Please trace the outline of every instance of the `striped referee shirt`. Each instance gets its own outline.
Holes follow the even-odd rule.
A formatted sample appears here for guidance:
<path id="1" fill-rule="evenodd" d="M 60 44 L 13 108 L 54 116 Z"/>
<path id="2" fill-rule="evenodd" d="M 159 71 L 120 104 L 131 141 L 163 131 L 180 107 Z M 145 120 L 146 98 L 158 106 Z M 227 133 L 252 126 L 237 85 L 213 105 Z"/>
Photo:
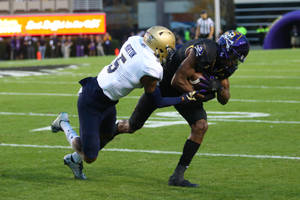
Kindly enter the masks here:
<path id="1" fill-rule="evenodd" d="M 200 28 L 200 34 L 209 34 L 210 32 L 210 28 L 214 26 L 214 23 L 212 19 L 210 18 L 205 19 L 199 18 L 197 21 L 197 26 L 201 27 Z"/>

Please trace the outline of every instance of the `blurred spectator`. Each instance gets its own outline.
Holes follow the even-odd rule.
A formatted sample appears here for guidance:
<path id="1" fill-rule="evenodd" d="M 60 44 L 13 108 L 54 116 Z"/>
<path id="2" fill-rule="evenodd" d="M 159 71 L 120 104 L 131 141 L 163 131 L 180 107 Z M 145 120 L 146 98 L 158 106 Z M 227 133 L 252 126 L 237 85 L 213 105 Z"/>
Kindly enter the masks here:
<path id="1" fill-rule="evenodd" d="M 296 48 L 300 47 L 300 37 L 298 29 L 299 28 L 295 25 L 293 25 L 291 33 L 291 44 L 292 48 Z"/>
<path id="2" fill-rule="evenodd" d="M 61 49 L 62 57 L 65 57 L 65 50 L 66 40 L 67 40 L 65 35 L 63 35 L 60 41 L 61 43 Z"/>
<path id="3" fill-rule="evenodd" d="M 83 38 L 84 52 L 84 56 L 88 56 L 89 54 L 90 49 L 89 48 L 90 40 L 88 36 L 89 35 L 84 35 Z"/>
<path id="4" fill-rule="evenodd" d="M 57 57 L 57 45 L 58 41 L 56 35 L 52 35 L 50 38 L 49 42 L 50 50 L 50 57 L 53 58 Z"/>
<path id="5" fill-rule="evenodd" d="M 201 16 L 197 21 L 197 26 L 196 30 L 195 39 L 202 38 L 213 39 L 214 31 L 214 23 L 212 19 L 208 17 L 208 15 L 206 11 L 204 10 L 202 10 L 200 16 Z"/>
<path id="6" fill-rule="evenodd" d="M 71 36 L 67 36 L 69 37 L 64 41 L 64 45 L 63 45 L 64 47 L 64 51 L 63 49 L 64 54 L 64 58 L 69 58 L 70 56 L 71 50 L 72 44 L 73 46 L 72 38 Z"/>
<path id="7" fill-rule="evenodd" d="M 21 37 L 22 36 L 17 36 L 16 40 L 15 41 L 15 52 L 14 50 L 15 59 L 23 59 L 23 52 L 24 46 L 23 41 Z"/>
<path id="8" fill-rule="evenodd" d="M 89 56 L 96 56 L 96 42 L 94 38 L 94 35 L 90 35 L 89 43 L 88 47 L 89 49 Z"/>
<path id="9" fill-rule="evenodd" d="M 247 34 L 247 30 L 244 26 L 240 26 L 236 28 L 236 31 L 240 32 L 241 34 L 246 35 Z"/>
<path id="10" fill-rule="evenodd" d="M 16 56 L 15 52 L 16 50 L 16 40 L 15 36 L 13 36 L 10 41 L 10 60 L 14 60 Z"/>
<path id="11" fill-rule="evenodd" d="M 268 29 L 267 28 L 265 29 L 261 24 L 256 30 L 257 35 L 258 33 L 259 41 L 260 45 L 263 45 L 265 36 L 265 32 L 266 33 Z"/>
<path id="12" fill-rule="evenodd" d="M 76 40 L 76 56 L 79 57 L 84 56 L 84 44 L 83 39 L 81 35 L 79 35 Z"/>
<path id="13" fill-rule="evenodd" d="M 104 51 L 106 55 L 109 54 L 111 43 L 112 38 L 111 37 L 109 33 L 107 31 L 104 35 L 103 39 L 104 43 Z"/>
<path id="14" fill-rule="evenodd" d="M 184 32 L 184 39 L 186 42 L 191 40 L 190 33 L 189 29 L 186 29 Z"/>
<path id="15" fill-rule="evenodd" d="M 35 51 L 33 39 L 30 35 L 26 35 L 28 36 L 25 36 L 24 41 L 24 45 L 26 50 L 27 58 L 30 59 L 34 59 L 35 57 Z"/>
<path id="16" fill-rule="evenodd" d="M 46 43 L 44 35 L 42 35 L 39 40 L 38 43 L 38 50 L 41 54 L 41 59 L 45 59 L 46 45 Z"/>
<path id="17" fill-rule="evenodd" d="M 96 37 L 97 47 L 97 55 L 100 56 L 105 56 L 104 50 L 103 47 L 103 40 L 101 35 L 99 35 Z"/>
<path id="18" fill-rule="evenodd" d="M 55 56 L 56 57 L 62 57 L 62 54 L 61 47 L 62 49 L 61 44 L 62 46 L 61 38 L 57 37 L 56 40 Z"/>

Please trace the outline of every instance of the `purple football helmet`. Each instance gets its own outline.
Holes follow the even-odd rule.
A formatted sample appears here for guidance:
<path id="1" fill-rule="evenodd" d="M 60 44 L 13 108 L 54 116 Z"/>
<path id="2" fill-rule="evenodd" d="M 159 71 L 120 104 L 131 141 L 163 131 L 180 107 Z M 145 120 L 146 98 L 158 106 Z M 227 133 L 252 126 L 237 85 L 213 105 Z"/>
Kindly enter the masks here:
<path id="1" fill-rule="evenodd" d="M 244 62 L 245 59 L 248 54 L 250 45 L 246 37 L 242 34 L 238 32 L 233 30 L 230 30 L 221 35 L 221 36 L 217 42 L 218 43 L 220 47 L 220 51 L 219 56 L 224 59 L 229 60 L 236 60 L 239 62 Z"/>

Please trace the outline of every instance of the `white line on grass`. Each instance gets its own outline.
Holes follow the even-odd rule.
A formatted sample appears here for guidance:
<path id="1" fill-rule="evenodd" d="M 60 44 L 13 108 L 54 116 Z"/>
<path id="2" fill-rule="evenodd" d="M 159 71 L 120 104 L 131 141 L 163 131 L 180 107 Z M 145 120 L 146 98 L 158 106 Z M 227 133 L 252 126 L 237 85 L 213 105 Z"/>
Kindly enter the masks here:
<path id="1" fill-rule="evenodd" d="M 72 85 L 79 84 L 78 82 L 74 81 L 66 82 L 68 81 L 21 81 L 7 80 L 3 80 L 4 83 L 8 83 L 25 84 L 38 84 L 63 85 L 69 84 Z M 253 89 L 285 89 L 300 90 L 300 87 L 294 86 L 274 86 L 256 85 L 231 85 L 232 88 L 236 88 Z"/>
<path id="2" fill-rule="evenodd" d="M 251 78 L 258 79 L 300 79 L 300 76 L 273 76 L 275 75 L 271 76 L 273 75 L 267 76 L 269 75 L 264 76 L 250 75 L 236 75 L 238 76 L 234 76 L 231 78 L 246 79 L 244 78 L 248 79 L 246 78 L 253 79 Z"/>
<path id="3" fill-rule="evenodd" d="M 261 86 L 253 85 L 232 85 L 229 87 L 234 88 L 238 88 L 253 89 L 285 89 L 300 90 L 300 87 L 294 86 L 269 86 L 259 85 Z"/>
<path id="4" fill-rule="evenodd" d="M 43 84 L 58 85 L 74 84 L 78 84 L 79 85 L 78 81 L 76 82 L 75 80 L 74 82 L 68 81 L 20 81 L 8 80 L 4 79 L 3 82 L 6 83 L 24 84 L 39 84 L 39 85 Z"/>
<path id="5" fill-rule="evenodd" d="M 59 93 L 27 93 L 11 92 L 0 92 L 0 95 L 9 95 L 24 96 L 78 96 L 77 94 L 73 94 Z"/>
<path id="6" fill-rule="evenodd" d="M 265 155 L 257 155 L 237 154 L 226 154 L 206 153 L 198 153 L 195 155 L 199 156 L 220 157 L 233 157 L 248 158 L 269 159 L 285 159 L 296 160 L 300 160 L 300 157 L 285 156 Z M 109 148 L 111 149 L 103 149 L 102 151 L 122 152 L 139 153 L 161 154 L 174 154 L 179 155 L 183 153 L 181 152 L 170 151 L 150 150 L 129 149 L 127 149 Z M 60 146 L 40 145 L 19 144 L 10 144 L 0 143 L 0 146 L 17 147 L 37 148 L 58 149 L 71 149 L 71 147 L 69 146 Z"/>
<path id="7" fill-rule="evenodd" d="M 209 117 L 209 121 L 212 122 L 217 122 L 215 121 L 222 122 L 242 122 L 249 123 L 247 122 L 254 123 L 261 123 L 280 124 L 300 124 L 300 121 L 292 121 L 266 120 L 260 120 L 242 119 L 222 119 L 214 118 Z M 25 113 L 7 112 L 0 112 L 0 115 L 19 116 L 39 116 L 52 117 L 56 117 L 57 115 L 58 114 L 39 113 Z M 181 117 L 173 119 L 173 118 L 154 117 L 149 117 L 149 120 L 163 120 L 174 121 L 182 119 Z M 118 116 L 118 119 L 127 119 L 130 117 L 126 116 Z M 78 115 L 70 114 L 68 115 L 71 117 L 78 117 Z M 185 121 L 181 121 L 184 123 L 185 123 Z"/>
<path id="8" fill-rule="evenodd" d="M 28 93 L 10 92 L 0 92 L 0 95 L 26 96 L 62 96 L 66 97 L 71 96 L 78 96 L 77 94 L 59 93 Z M 230 99 L 230 101 L 235 102 L 241 102 L 258 103 L 300 103 L 300 101 L 294 100 L 260 100 L 242 99 Z M 127 96 L 123 98 L 136 99 L 140 98 L 140 96 Z"/>
<path id="9" fill-rule="evenodd" d="M 79 84 L 79 83 L 75 81 L 71 82 L 61 81 L 19 81 L 7 80 L 3 80 L 4 83 L 8 83 L 25 84 L 38 84 L 63 85 L 69 84 L 72 85 Z M 300 87 L 294 86 L 274 86 L 256 85 L 232 85 L 229 87 L 236 88 L 253 89 L 285 89 L 300 90 Z"/>

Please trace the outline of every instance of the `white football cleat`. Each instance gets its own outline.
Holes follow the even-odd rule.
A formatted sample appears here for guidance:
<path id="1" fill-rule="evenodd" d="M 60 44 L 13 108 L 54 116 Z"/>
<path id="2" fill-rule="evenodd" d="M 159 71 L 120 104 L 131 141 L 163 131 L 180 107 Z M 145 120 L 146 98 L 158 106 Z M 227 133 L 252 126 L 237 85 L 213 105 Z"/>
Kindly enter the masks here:
<path id="1" fill-rule="evenodd" d="M 62 121 L 69 122 L 68 115 L 66 112 L 61 112 L 56 119 L 52 122 L 51 127 L 51 131 L 55 133 L 59 131 L 63 131 L 60 124 L 61 122 Z"/>
<path id="2" fill-rule="evenodd" d="M 87 179 L 84 173 L 82 172 L 83 168 L 83 162 L 77 163 L 73 162 L 71 158 L 72 154 L 67 154 L 64 158 L 64 164 L 68 166 L 72 171 L 76 180 L 77 179 L 85 180 Z"/>

